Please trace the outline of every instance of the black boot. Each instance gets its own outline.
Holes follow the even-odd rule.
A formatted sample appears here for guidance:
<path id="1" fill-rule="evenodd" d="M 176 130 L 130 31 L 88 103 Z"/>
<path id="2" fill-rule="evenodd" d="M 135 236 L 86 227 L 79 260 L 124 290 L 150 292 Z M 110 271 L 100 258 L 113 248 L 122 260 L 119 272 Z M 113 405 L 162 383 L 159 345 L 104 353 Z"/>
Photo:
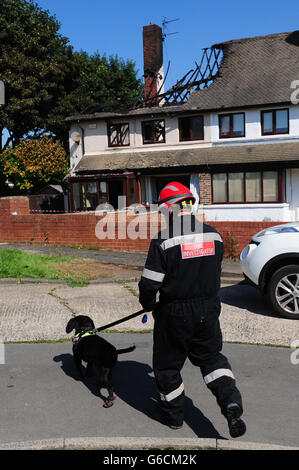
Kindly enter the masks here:
<path id="1" fill-rule="evenodd" d="M 246 431 L 246 425 L 242 418 L 241 419 L 242 411 L 240 407 L 237 403 L 230 403 L 227 407 L 226 413 L 226 417 L 228 422 L 229 430 L 230 434 L 233 438 L 242 436 Z"/>
<path id="2" fill-rule="evenodd" d="M 167 426 L 172 429 L 175 430 L 181 429 L 183 426 L 183 424 L 176 422 L 166 415 L 165 411 L 161 405 L 159 399 L 158 399 L 155 405 L 154 419 L 158 421 L 162 424 Z"/>

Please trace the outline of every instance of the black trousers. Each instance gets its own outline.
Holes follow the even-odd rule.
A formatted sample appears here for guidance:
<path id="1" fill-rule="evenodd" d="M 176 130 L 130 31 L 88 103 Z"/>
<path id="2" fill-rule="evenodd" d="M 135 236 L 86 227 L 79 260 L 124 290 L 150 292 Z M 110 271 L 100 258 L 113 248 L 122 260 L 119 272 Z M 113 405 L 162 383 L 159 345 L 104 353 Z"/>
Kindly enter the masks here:
<path id="1" fill-rule="evenodd" d="M 207 386 L 215 396 L 222 413 L 225 417 L 227 405 L 232 402 L 238 403 L 243 410 L 241 394 L 237 388 L 230 364 L 225 356 L 220 352 L 222 348 L 222 335 L 219 320 L 221 305 L 219 297 L 202 300 L 200 299 L 172 303 L 163 305 L 159 304 L 153 312 L 155 320 L 154 328 L 153 369 L 159 395 L 158 399 L 165 416 L 172 424 L 182 425 L 184 417 L 184 385 L 180 373 L 187 357 L 192 364 L 199 367 L 205 382 Z"/>

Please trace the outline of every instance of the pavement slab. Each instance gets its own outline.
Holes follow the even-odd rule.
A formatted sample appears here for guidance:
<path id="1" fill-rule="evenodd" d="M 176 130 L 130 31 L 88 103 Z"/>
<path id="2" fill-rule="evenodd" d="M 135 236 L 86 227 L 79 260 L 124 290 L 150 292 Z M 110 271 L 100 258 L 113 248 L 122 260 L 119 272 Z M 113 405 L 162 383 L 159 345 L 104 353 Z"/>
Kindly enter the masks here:
<path id="1" fill-rule="evenodd" d="M 76 287 L 71 289 L 67 286 L 60 286 L 56 288 L 55 295 L 67 303 L 72 312 L 77 315 L 87 315 L 91 317 L 97 327 L 105 325 L 129 315 L 142 309 L 137 296 L 138 288 L 134 290 L 136 282 L 133 289 L 132 283 L 119 283 L 106 283 L 94 285 L 90 285 L 82 288 Z M 124 322 L 111 328 L 119 331 L 153 329 L 153 322 L 152 315 L 148 315 L 148 322 L 144 326 L 141 322 L 141 316 Z"/>
<path id="2" fill-rule="evenodd" d="M 239 285 L 223 286 L 220 290 L 220 297 L 222 305 L 222 312 L 220 318 L 221 327 L 223 332 L 223 337 L 224 341 L 240 342 L 262 344 L 266 344 L 290 347 L 293 342 L 299 339 L 299 320 L 287 319 L 283 318 L 278 315 L 265 297 L 255 288 L 245 284 Z"/>
<path id="3" fill-rule="evenodd" d="M 0 339 L 7 342 L 12 341 L 56 340 L 68 337 L 64 330 L 68 321 L 72 316 L 81 314 L 91 316 L 97 328 L 141 310 L 138 298 L 138 282 L 113 282 L 109 281 L 81 287 L 71 287 L 66 284 L 45 283 L 39 284 L 0 284 Z M 266 300 L 257 290 L 247 285 L 238 284 L 221 287 L 220 294 L 222 309 L 220 319 L 224 341 L 274 345 L 290 347 L 294 342 L 299 340 L 299 322 L 278 317 Z M 112 330 L 123 331 L 143 331 L 153 329 L 154 321 L 150 312 L 147 323 L 143 324 L 140 316 L 115 326 Z"/>
<path id="4" fill-rule="evenodd" d="M 44 339 L 49 340 L 63 338 L 62 332 L 70 316 L 68 308 L 61 302 L 49 294 L 54 285 L 41 284 L 16 285 L 0 285 L 0 336 L 3 341 L 32 341 Z"/>

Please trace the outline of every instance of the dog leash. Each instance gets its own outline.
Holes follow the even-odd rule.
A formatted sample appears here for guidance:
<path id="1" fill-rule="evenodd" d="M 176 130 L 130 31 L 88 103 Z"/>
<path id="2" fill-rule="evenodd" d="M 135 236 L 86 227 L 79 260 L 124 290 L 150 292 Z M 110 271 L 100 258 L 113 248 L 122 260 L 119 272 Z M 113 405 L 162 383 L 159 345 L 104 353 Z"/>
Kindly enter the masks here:
<path id="1" fill-rule="evenodd" d="M 110 323 L 95 329 L 95 331 L 101 331 L 108 328 L 126 321 L 145 313 L 145 310 L 143 309 L 141 310 L 123 318 Z M 145 314 L 142 320 L 143 323 L 146 323 L 147 319 L 147 315 Z"/>

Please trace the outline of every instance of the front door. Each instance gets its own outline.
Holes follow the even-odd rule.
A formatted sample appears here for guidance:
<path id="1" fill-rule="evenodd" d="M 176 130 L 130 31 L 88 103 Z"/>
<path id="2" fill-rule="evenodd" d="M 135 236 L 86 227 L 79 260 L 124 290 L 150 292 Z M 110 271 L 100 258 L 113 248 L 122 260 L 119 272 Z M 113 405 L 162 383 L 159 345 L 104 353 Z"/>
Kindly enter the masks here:
<path id="1" fill-rule="evenodd" d="M 116 210 L 120 208 L 118 202 L 118 198 L 119 196 L 123 196 L 125 195 L 124 188 L 124 181 L 122 180 L 110 180 L 108 184 L 109 184 L 109 204 Z M 125 203 L 122 205 L 126 205 Z"/>

